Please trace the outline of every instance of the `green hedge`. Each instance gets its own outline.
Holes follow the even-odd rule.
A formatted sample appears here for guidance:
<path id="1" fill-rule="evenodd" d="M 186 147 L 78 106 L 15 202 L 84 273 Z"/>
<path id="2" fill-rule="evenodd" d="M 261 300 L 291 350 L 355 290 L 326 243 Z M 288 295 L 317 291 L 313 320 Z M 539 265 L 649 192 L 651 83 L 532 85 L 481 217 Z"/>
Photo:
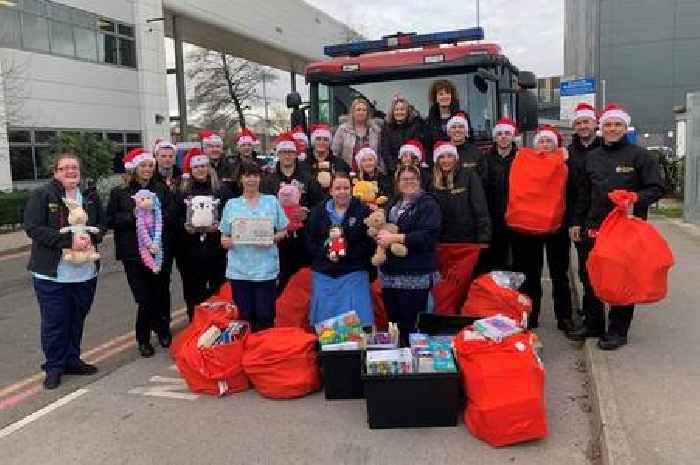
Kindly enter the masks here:
<path id="1" fill-rule="evenodd" d="M 0 225 L 12 225 L 22 223 L 23 219 L 23 213 L 24 207 L 30 194 L 30 191 L 16 191 L 9 193 L 4 193 L 0 192 Z"/>

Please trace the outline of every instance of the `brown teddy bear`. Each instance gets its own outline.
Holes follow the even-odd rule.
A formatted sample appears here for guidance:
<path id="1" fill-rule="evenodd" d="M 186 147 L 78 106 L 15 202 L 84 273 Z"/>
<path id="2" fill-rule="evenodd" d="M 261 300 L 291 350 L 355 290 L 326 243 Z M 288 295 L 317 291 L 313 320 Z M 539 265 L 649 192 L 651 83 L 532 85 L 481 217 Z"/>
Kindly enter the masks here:
<path id="1" fill-rule="evenodd" d="M 91 233 L 98 234 L 100 229 L 91 226 L 87 226 L 88 215 L 79 203 L 71 199 L 63 198 L 63 201 L 69 211 L 67 220 L 70 226 L 63 227 L 58 231 L 61 233 L 69 232 L 81 235 Z M 95 261 L 100 259 L 100 255 L 92 244 L 88 249 L 84 250 L 63 249 L 63 258 L 66 262 L 78 264 L 90 261 Z"/>
<path id="2" fill-rule="evenodd" d="M 397 225 L 386 222 L 386 214 L 384 210 L 380 208 L 372 212 L 364 221 L 368 228 L 368 233 L 372 238 L 376 240 L 379 232 L 385 230 L 393 234 L 399 233 Z M 387 257 L 385 248 L 377 245 L 375 253 L 371 259 L 371 263 L 375 266 L 380 266 L 386 262 Z M 390 252 L 397 257 L 405 257 L 409 251 L 404 244 L 394 243 L 389 248 Z"/>

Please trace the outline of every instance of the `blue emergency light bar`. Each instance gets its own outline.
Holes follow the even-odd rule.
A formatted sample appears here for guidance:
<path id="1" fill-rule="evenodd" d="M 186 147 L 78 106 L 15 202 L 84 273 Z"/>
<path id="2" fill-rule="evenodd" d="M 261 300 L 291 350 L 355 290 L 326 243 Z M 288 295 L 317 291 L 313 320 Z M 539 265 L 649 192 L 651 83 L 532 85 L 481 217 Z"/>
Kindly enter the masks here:
<path id="1" fill-rule="evenodd" d="M 480 27 L 475 27 L 466 29 L 426 34 L 419 35 L 415 33 L 400 33 L 390 36 L 385 36 L 379 40 L 366 41 L 343 44 L 324 46 L 324 54 L 330 57 L 357 56 L 367 53 L 386 51 L 403 48 L 416 48 L 424 46 L 455 43 L 465 41 L 469 41 L 484 40 L 484 29 Z"/>

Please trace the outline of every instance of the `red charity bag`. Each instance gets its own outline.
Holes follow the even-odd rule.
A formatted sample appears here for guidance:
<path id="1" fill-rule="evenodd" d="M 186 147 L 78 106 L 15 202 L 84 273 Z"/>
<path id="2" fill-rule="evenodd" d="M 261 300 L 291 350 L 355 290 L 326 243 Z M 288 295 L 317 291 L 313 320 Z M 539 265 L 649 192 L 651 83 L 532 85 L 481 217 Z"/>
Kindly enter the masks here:
<path id="1" fill-rule="evenodd" d="M 176 358 L 183 345 L 192 335 L 192 333 L 197 333 L 197 337 L 212 324 L 225 327 L 230 321 L 239 319 L 240 316 L 237 307 L 228 301 L 222 300 L 219 295 L 215 295 L 195 307 L 193 318 L 192 322 L 173 338 L 169 351 L 172 358 Z"/>
<path id="2" fill-rule="evenodd" d="M 375 279 L 370 288 L 373 306 L 374 322 L 377 329 L 381 331 L 386 331 L 388 327 L 388 316 L 383 301 L 381 284 L 379 279 Z"/>
<path id="3" fill-rule="evenodd" d="M 546 234 L 555 232 L 562 226 L 565 210 L 565 195 L 568 172 L 563 153 L 560 149 L 554 154 L 544 154 L 529 148 L 520 148 L 511 166 L 509 180 L 508 202 L 505 218 L 507 226 L 517 231 L 528 234 Z"/>
<path id="4" fill-rule="evenodd" d="M 606 217 L 597 233 L 594 246 L 587 261 L 586 266 L 593 289 L 597 297 L 608 304 L 617 306 L 658 302 L 667 296 L 669 270 L 674 264 L 673 253 L 666 241 L 653 225 L 639 218 L 627 215 L 627 208 L 637 200 L 637 193 L 620 190 L 610 192 L 609 197 L 616 206 Z"/>
<path id="5" fill-rule="evenodd" d="M 311 300 L 312 288 L 312 272 L 310 268 L 306 267 L 296 272 L 289 280 L 281 295 L 276 299 L 276 304 L 275 327 L 293 327 L 302 328 L 310 332 L 313 332 L 310 326 L 309 319 L 309 308 Z"/>
<path id="6" fill-rule="evenodd" d="M 263 396 L 276 399 L 284 399 L 301 397 L 316 391 L 321 388 L 321 379 L 317 359 L 317 337 L 299 328 L 287 327 L 269 329 L 249 335 L 246 339 L 243 357 L 243 368 L 256 390 Z"/>
<path id="7" fill-rule="evenodd" d="M 457 315 L 465 300 L 471 280 L 473 271 L 483 247 L 479 244 L 454 244 L 442 243 L 437 245 L 438 264 L 441 280 L 433 287 L 432 291 L 434 302 L 434 313 L 441 315 Z"/>
<path id="8" fill-rule="evenodd" d="M 501 314 L 510 318 L 517 322 L 522 326 L 526 328 L 528 317 L 532 310 L 532 303 L 529 297 L 513 289 L 499 285 L 493 278 L 490 273 L 486 273 L 473 281 L 469 290 L 466 301 L 461 310 L 461 315 L 484 318 Z"/>
<path id="9" fill-rule="evenodd" d="M 545 374 L 544 369 L 533 348 L 533 335 L 527 331 L 507 338 L 503 342 L 464 340 L 464 333 L 460 332 L 454 340 L 456 356 L 460 369 L 467 399 L 464 415 L 465 426 L 475 437 L 495 447 L 505 446 L 546 437 L 547 433 L 546 412 L 544 393 Z"/>

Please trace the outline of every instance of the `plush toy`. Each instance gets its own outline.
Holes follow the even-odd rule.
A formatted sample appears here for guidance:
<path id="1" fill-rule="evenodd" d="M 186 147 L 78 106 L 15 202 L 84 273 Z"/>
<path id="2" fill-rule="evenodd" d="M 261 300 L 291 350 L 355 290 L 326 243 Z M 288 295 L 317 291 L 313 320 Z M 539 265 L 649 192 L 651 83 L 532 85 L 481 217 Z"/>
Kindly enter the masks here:
<path id="1" fill-rule="evenodd" d="M 153 273 L 159 273 L 162 267 L 163 255 L 161 240 L 162 236 L 162 214 L 159 200 L 155 193 L 145 189 L 141 189 L 135 193 L 132 197 L 135 203 L 135 208 L 134 213 L 136 220 L 137 237 L 140 256 L 144 265 L 151 269 Z"/>
<path id="2" fill-rule="evenodd" d="M 71 232 L 75 235 L 85 235 L 90 233 L 99 234 L 99 229 L 91 226 L 87 226 L 87 222 L 88 218 L 87 213 L 77 201 L 63 197 L 63 201 L 69 212 L 67 220 L 70 226 L 63 227 L 58 231 L 61 233 Z M 67 262 L 77 264 L 100 259 L 100 254 L 96 251 L 94 246 L 90 244 L 90 247 L 84 250 L 63 249 L 63 259 Z"/>
<path id="3" fill-rule="evenodd" d="M 341 258 L 346 257 L 346 242 L 343 236 L 343 231 L 341 225 L 332 225 L 329 230 L 329 238 L 327 242 L 329 260 L 336 262 Z"/>
<path id="4" fill-rule="evenodd" d="M 287 230 L 290 232 L 295 232 L 303 227 L 303 222 L 299 219 L 301 211 L 300 200 L 301 194 L 299 188 L 293 184 L 281 184 L 278 193 L 278 199 L 289 221 L 289 224 Z"/>
<path id="5" fill-rule="evenodd" d="M 379 192 L 378 186 L 376 181 L 366 181 L 357 179 L 353 179 L 353 187 L 352 194 L 373 210 L 382 205 L 388 200 L 385 196 L 378 196 Z"/>
<path id="6" fill-rule="evenodd" d="M 364 221 L 368 228 L 368 233 L 375 241 L 380 231 L 384 230 L 394 234 L 399 232 L 397 224 L 387 223 L 386 218 L 386 212 L 382 209 L 375 209 Z M 375 253 L 370 262 L 375 266 L 380 266 L 385 263 L 387 258 L 386 253 L 386 249 L 377 244 Z M 404 244 L 394 243 L 389 248 L 390 252 L 397 257 L 405 257 L 409 251 Z"/>
<path id="7" fill-rule="evenodd" d="M 326 161 L 322 161 L 317 164 L 318 169 L 317 180 L 321 187 L 325 189 L 329 187 L 332 179 L 330 162 Z"/>
<path id="8" fill-rule="evenodd" d="M 215 199 L 209 195 L 198 195 L 191 198 L 186 198 L 185 203 L 187 206 L 187 225 L 193 228 L 197 231 L 201 232 L 200 239 L 203 242 L 206 238 L 206 233 L 208 229 L 217 224 L 218 220 L 218 209 L 219 199 Z"/>

